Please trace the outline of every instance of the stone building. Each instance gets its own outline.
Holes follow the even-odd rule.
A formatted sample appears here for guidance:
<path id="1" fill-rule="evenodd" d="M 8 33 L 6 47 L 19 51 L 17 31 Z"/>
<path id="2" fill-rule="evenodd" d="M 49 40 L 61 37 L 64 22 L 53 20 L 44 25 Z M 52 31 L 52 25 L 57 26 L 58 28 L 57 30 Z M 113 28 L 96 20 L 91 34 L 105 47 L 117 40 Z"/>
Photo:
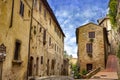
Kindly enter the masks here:
<path id="1" fill-rule="evenodd" d="M 65 36 L 53 12 L 49 5 L 48 6 L 47 0 L 0 0 L 0 45 L 5 45 L 6 49 L 5 58 L 4 62 L 0 60 L 0 80 L 26 80 L 26 78 L 36 76 L 40 76 L 57 75 L 61 75 L 61 71 L 63 67 L 63 60 L 64 42 L 64 38 Z M 0 54 L 1 55 L 1 51 Z M 1 56 L 0 57 L 1 60 Z"/>
<path id="2" fill-rule="evenodd" d="M 29 77 L 37 76 L 41 77 L 42 76 L 59 75 L 61 75 L 61 73 L 63 66 L 63 61 L 64 43 L 64 38 L 65 36 L 55 16 L 52 10 L 46 0 L 34 0 L 33 5 L 33 12 L 32 25 L 31 29 L 30 44 L 30 52 L 29 73 Z M 31 1 L 28 1 L 29 4 L 31 4 Z"/>
<path id="3" fill-rule="evenodd" d="M 29 41 L 29 37 L 30 21 L 30 16 L 28 14 L 29 10 L 30 10 L 25 1 L 26 0 L 0 0 L 0 45 L 3 44 L 5 45 L 6 49 L 6 56 L 4 61 L 0 60 L 0 80 L 25 80 L 27 76 L 27 70 L 28 56 L 28 52 L 29 44 L 28 46 Z M 1 58 L 1 54 L 0 52 L 0 56 Z"/>
<path id="4" fill-rule="evenodd" d="M 116 32 L 116 29 L 113 29 L 111 24 L 109 16 L 106 16 L 106 17 L 98 20 L 98 24 L 102 27 L 105 27 L 107 30 L 108 38 L 110 45 L 110 47 L 109 52 L 113 54 L 115 54 L 117 50 L 117 38 L 118 36 Z"/>
<path id="5" fill-rule="evenodd" d="M 76 33 L 78 48 L 78 60 L 80 67 L 80 72 L 82 72 L 84 70 L 88 71 L 88 72 L 99 67 L 104 68 L 105 68 L 105 66 L 108 54 L 108 48 L 109 42 L 107 36 L 107 32 L 106 28 L 104 28 L 96 24 L 92 23 L 88 23 L 88 24 L 81 26 L 76 29 Z"/>
<path id="6" fill-rule="evenodd" d="M 68 76 L 69 72 L 69 59 L 68 58 L 64 58 L 63 61 L 63 66 L 61 75 Z"/>

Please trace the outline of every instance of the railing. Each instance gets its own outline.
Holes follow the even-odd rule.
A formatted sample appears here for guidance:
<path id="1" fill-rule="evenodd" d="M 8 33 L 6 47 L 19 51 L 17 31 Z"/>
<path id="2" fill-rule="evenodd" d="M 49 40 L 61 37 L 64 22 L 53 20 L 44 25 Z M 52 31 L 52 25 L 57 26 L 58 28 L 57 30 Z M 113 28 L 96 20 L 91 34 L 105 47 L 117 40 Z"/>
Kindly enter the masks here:
<path id="1" fill-rule="evenodd" d="M 87 74 L 83 76 L 83 78 L 88 79 L 90 78 L 101 70 L 100 66 L 99 68 L 98 68 L 94 70 L 93 70 Z"/>

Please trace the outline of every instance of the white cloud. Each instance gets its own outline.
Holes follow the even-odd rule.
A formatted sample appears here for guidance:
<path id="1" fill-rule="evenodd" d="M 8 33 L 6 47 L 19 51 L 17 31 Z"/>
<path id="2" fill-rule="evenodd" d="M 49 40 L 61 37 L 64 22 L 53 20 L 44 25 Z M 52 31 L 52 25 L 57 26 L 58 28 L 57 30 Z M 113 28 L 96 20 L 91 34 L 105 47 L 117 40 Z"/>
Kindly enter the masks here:
<path id="1" fill-rule="evenodd" d="M 75 32 L 76 28 L 82 25 L 84 25 L 89 22 L 89 21 L 98 19 L 102 14 L 103 17 L 103 14 L 104 16 L 107 10 L 104 10 L 101 8 L 93 5 L 89 7 L 82 7 L 85 9 L 81 10 L 78 6 L 74 5 L 76 6 L 70 5 L 69 6 L 67 5 L 68 6 L 64 5 L 55 10 L 55 14 L 62 28 L 65 33 L 66 36 L 65 41 L 65 50 L 66 50 L 68 54 L 72 54 L 74 56 L 72 57 L 77 57 L 77 52 L 76 39 Z M 77 1 L 79 0 L 74 0 Z"/>

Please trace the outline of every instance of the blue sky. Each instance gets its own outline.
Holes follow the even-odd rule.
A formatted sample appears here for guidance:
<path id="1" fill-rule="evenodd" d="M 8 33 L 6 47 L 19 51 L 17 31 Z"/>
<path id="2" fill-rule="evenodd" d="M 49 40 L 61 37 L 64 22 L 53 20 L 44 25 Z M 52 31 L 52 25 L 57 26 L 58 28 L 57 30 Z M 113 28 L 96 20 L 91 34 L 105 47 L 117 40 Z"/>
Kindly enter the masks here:
<path id="1" fill-rule="evenodd" d="M 109 0 L 47 0 L 51 7 L 53 11 L 54 12 L 57 19 L 66 36 L 65 39 L 65 50 L 66 50 L 68 54 L 73 55 L 73 57 L 77 57 L 77 52 L 76 37 L 75 32 L 76 28 L 89 22 L 92 22 L 97 23 L 97 21 L 100 17 L 101 18 L 105 17 L 108 11 L 108 4 Z"/>

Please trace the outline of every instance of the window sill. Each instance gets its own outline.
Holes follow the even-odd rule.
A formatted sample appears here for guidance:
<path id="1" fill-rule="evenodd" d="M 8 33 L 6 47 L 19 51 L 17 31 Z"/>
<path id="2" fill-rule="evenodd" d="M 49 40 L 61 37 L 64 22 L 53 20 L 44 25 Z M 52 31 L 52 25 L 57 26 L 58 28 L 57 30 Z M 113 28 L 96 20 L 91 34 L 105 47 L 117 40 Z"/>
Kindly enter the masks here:
<path id="1" fill-rule="evenodd" d="M 20 64 L 24 61 L 20 60 L 12 60 L 12 63 L 15 64 Z"/>

